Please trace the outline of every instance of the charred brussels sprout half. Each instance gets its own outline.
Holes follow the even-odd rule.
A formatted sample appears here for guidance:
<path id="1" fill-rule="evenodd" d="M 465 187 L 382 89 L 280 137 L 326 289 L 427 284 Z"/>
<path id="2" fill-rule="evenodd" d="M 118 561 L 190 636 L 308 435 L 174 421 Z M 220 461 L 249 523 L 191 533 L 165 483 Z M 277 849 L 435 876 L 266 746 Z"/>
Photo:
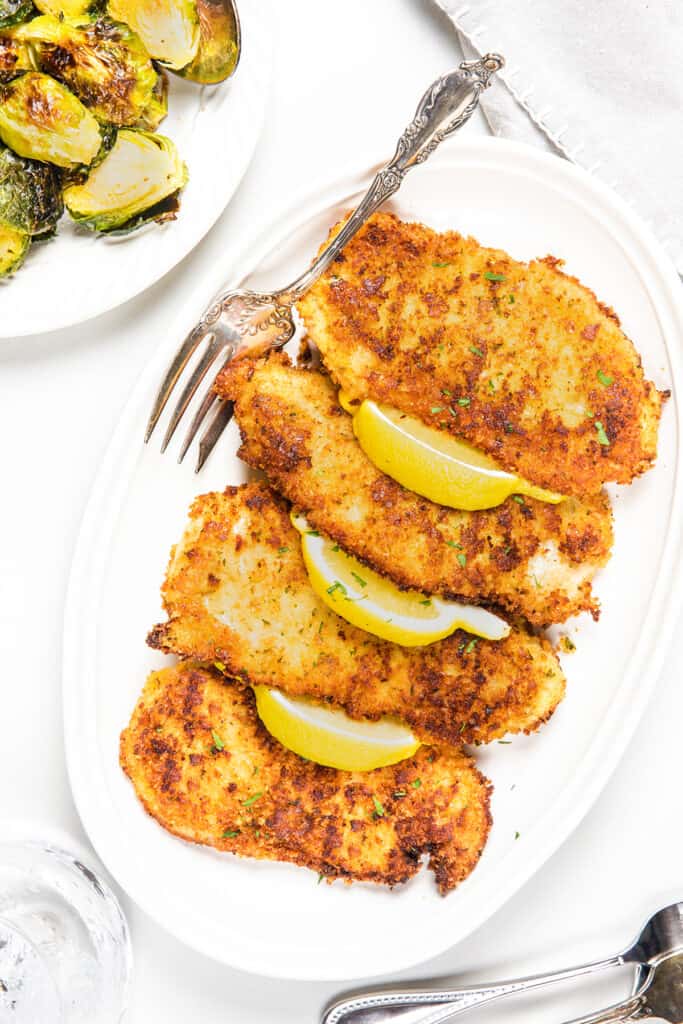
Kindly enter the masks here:
<path id="1" fill-rule="evenodd" d="M 54 232 L 57 222 L 63 211 L 61 188 L 58 172 L 48 164 L 22 159 L 5 147 L 0 146 L 0 277 L 6 276 L 19 268 L 28 250 L 32 236 L 46 237 Z"/>
<path id="2" fill-rule="evenodd" d="M 200 24 L 200 42 L 196 57 L 187 65 L 176 72 L 183 77 L 202 84 L 215 84 L 225 80 L 232 75 L 237 65 L 241 48 L 239 23 L 234 6 L 229 0 L 196 0 Z"/>
<path id="3" fill-rule="evenodd" d="M 0 30 L 0 83 L 9 81 L 23 71 L 34 69 L 31 54 L 27 45 L 14 37 L 11 30 Z"/>
<path id="4" fill-rule="evenodd" d="M 161 221 L 174 218 L 178 207 L 178 194 L 187 181 L 187 170 L 173 142 L 166 137 L 142 131 L 123 129 L 118 132 L 116 142 L 108 155 L 92 172 L 83 184 L 68 187 L 63 194 L 67 210 L 74 220 L 88 229 L 100 232 L 128 232 L 151 220 Z"/>
<path id="5" fill-rule="evenodd" d="M 32 0 L 0 0 L 0 29 L 19 23 L 29 17 L 33 9 L 33 5 Z"/>
<path id="6" fill-rule="evenodd" d="M 71 92 L 58 82 L 46 75 L 36 72 L 29 72 L 0 87 L 0 139 L 21 156 L 49 162 L 62 167 L 70 167 L 81 164 L 89 165 L 100 150 L 101 136 L 96 119 Z"/>
<path id="7" fill-rule="evenodd" d="M 114 20 L 125 22 L 138 34 L 150 55 L 171 69 L 183 68 L 193 60 L 198 48 L 200 36 L 198 15 L 195 0 L 108 0 L 108 12 Z"/>
<path id="8" fill-rule="evenodd" d="M 58 19 L 50 15 L 43 15 L 19 27 L 15 32 L 16 38 L 28 44 L 39 69 L 66 85 L 99 120 L 118 126 L 136 125 L 155 129 L 166 114 L 164 82 L 157 73 L 139 37 L 126 25 L 103 18 Z"/>

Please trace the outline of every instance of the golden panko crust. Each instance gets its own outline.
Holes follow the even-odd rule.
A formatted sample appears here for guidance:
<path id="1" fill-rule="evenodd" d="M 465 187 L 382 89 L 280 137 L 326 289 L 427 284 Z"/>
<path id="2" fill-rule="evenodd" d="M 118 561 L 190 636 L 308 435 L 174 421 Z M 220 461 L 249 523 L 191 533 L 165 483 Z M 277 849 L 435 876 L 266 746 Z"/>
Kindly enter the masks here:
<path id="1" fill-rule="evenodd" d="M 605 482 L 627 483 L 647 469 L 656 457 L 657 433 L 663 396 L 644 376 L 638 352 L 621 329 L 617 315 L 577 280 L 561 271 L 561 261 L 549 256 L 526 264 L 453 232 L 438 233 L 418 223 L 404 223 L 391 213 L 377 213 L 299 303 L 298 308 L 329 372 L 353 402 L 370 398 L 416 416 L 430 425 L 466 439 L 510 470 L 537 484 L 565 494 L 582 495 L 598 491 Z"/>
<path id="2" fill-rule="evenodd" d="M 218 673 L 188 662 L 151 674 L 120 742 L 120 761 L 146 811 L 164 828 L 180 838 L 246 857 L 289 862 L 310 868 L 330 879 L 339 878 L 397 885 L 415 876 L 425 853 L 442 895 L 454 889 L 475 868 L 490 829 L 490 785 L 462 750 L 423 747 L 411 758 L 393 766 L 366 773 L 342 772 L 306 761 L 282 747 L 259 722 L 252 692 L 224 680 Z"/>
<path id="3" fill-rule="evenodd" d="M 593 576 L 609 559 L 612 542 L 612 513 L 607 495 L 602 491 L 581 501 L 570 497 L 556 506 L 529 498 L 509 498 L 500 507 L 467 513 L 437 505 L 409 491 L 376 468 L 356 442 L 351 417 L 341 409 L 333 383 L 319 371 L 293 368 L 285 354 L 277 353 L 264 360 L 243 360 L 231 365 L 216 383 L 219 393 L 232 399 L 242 438 L 241 457 L 252 466 L 264 471 L 270 481 L 315 527 L 365 563 L 402 586 L 470 602 L 492 603 L 541 627 L 586 610 L 598 615 L 598 604 L 591 587 Z"/>
<path id="4" fill-rule="evenodd" d="M 425 742 L 488 742 L 511 732 L 531 732 L 548 719 L 564 695 L 565 679 L 549 642 L 517 627 L 501 642 L 477 641 L 460 631 L 425 648 L 405 648 L 383 641 L 347 623 L 318 598 L 311 587 L 301 553 L 299 535 L 291 523 L 285 502 L 263 484 L 250 484 L 200 496 L 193 504 L 185 534 L 173 551 L 162 593 L 168 621 L 154 628 L 147 639 L 152 647 L 203 663 L 219 663 L 226 674 L 251 685 L 266 684 L 288 694 L 328 701 L 344 709 L 351 717 L 375 720 L 385 715 L 400 718 Z"/>

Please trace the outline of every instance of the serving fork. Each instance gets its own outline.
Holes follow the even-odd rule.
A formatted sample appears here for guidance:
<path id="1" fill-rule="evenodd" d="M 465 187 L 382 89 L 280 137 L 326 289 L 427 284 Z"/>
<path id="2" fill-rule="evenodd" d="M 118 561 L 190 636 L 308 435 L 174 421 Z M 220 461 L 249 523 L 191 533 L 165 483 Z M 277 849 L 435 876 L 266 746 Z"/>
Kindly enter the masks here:
<path id="1" fill-rule="evenodd" d="M 454 133 L 468 121 L 478 104 L 481 92 L 489 86 L 492 76 L 504 66 L 503 57 L 489 53 L 478 60 L 462 62 L 457 69 L 437 79 L 425 92 L 410 123 L 400 137 L 393 157 L 375 176 L 363 198 L 339 231 L 322 250 L 309 268 L 285 288 L 263 293 L 241 288 L 224 290 L 213 301 L 178 349 L 166 372 L 153 405 L 144 440 L 149 440 L 172 393 L 179 391 L 160 449 L 165 450 L 210 371 L 214 370 L 193 416 L 181 447 L 178 462 L 182 460 L 202 426 L 196 470 L 200 470 L 232 417 L 232 403 L 213 392 L 213 384 L 217 375 L 232 359 L 259 355 L 271 349 L 281 348 L 291 339 L 296 329 L 292 311 L 293 304 L 312 286 L 382 203 L 397 192 L 407 171 L 416 164 L 424 162 L 442 141 Z M 194 357 L 194 364 L 189 375 L 185 373 Z"/>

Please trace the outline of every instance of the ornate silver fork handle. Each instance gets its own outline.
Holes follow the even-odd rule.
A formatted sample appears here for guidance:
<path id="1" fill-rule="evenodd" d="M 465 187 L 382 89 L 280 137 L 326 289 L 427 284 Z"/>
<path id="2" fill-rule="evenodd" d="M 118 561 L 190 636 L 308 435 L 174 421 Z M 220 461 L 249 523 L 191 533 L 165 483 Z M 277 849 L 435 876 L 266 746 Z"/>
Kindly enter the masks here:
<path id="1" fill-rule="evenodd" d="M 488 54 L 479 60 L 463 62 L 457 69 L 437 79 L 422 97 L 412 120 L 399 139 L 392 160 L 377 173 L 365 195 L 335 237 L 325 246 L 311 266 L 285 288 L 265 293 L 258 293 L 248 289 L 230 289 L 219 294 L 184 341 L 170 365 L 157 395 L 148 424 L 145 440 L 149 439 L 170 396 L 194 353 L 206 341 L 205 349 L 179 397 L 162 445 L 164 451 L 210 367 L 223 368 L 231 359 L 247 355 L 257 355 L 269 349 L 282 347 L 296 331 L 291 307 L 324 272 L 351 239 L 385 200 L 397 192 L 407 171 L 416 164 L 424 162 L 440 143 L 466 123 L 477 106 L 480 94 L 489 84 L 492 75 L 503 67 L 504 59 L 496 54 Z M 199 470 L 231 417 L 232 410 L 226 401 L 219 403 L 209 387 L 195 415 L 181 450 L 180 461 L 205 419 L 213 410 L 213 417 L 200 442 Z"/>

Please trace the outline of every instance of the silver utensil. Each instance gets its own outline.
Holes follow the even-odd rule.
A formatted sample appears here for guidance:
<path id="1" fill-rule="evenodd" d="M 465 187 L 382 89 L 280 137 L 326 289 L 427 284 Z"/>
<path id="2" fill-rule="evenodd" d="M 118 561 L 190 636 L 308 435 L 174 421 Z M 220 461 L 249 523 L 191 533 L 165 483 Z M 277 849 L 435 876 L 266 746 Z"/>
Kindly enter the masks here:
<path id="1" fill-rule="evenodd" d="M 400 137 L 392 160 L 377 173 L 364 197 L 337 234 L 321 252 L 309 268 L 284 289 L 261 294 L 247 289 L 229 289 L 218 295 L 179 348 L 167 371 L 155 400 L 146 431 L 145 442 L 149 440 L 168 401 L 196 352 L 196 363 L 178 397 L 160 449 L 165 450 L 200 386 L 212 367 L 219 371 L 232 359 L 281 347 L 294 335 L 295 327 L 291 307 L 324 272 L 350 240 L 385 200 L 397 192 L 407 171 L 416 164 L 424 162 L 440 143 L 466 123 L 477 106 L 481 92 L 489 85 L 491 77 L 504 66 L 503 57 L 489 53 L 479 60 L 463 62 L 458 69 L 437 79 L 428 89 L 420 101 L 413 119 Z M 200 470 L 232 416 L 232 403 L 221 398 L 212 391 L 213 377 L 200 402 L 180 450 L 181 462 L 202 424 L 210 417 L 200 441 L 196 472 Z"/>
<path id="2" fill-rule="evenodd" d="M 475 988 L 451 989 L 390 989 L 361 993 L 336 1001 L 325 1010 L 320 1024 L 407 1024 L 440 1024 L 471 1008 L 509 995 L 522 993 L 626 964 L 634 965 L 639 968 L 633 993 L 625 1000 L 596 1014 L 576 1020 L 570 1024 L 593 1024 L 623 1020 L 651 1005 L 646 999 L 660 966 L 678 954 L 683 955 L 683 901 L 660 910 L 651 917 L 633 943 L 623 951 L 606 959 L 563 970 Z M 653 991 L 652 1013 L 670 994 L 671 986 L 663 979 Z M 678 1006 L 683 1008 L 683 992 L 678 992 Z M 675 1023 L 683 1022 L 683 1013 Z M 683 974 L 674 973 L 676 978 L 683 978 Z M 424 1014 L 419 1013 L 419 1007 L 425 1008 Z"/>

